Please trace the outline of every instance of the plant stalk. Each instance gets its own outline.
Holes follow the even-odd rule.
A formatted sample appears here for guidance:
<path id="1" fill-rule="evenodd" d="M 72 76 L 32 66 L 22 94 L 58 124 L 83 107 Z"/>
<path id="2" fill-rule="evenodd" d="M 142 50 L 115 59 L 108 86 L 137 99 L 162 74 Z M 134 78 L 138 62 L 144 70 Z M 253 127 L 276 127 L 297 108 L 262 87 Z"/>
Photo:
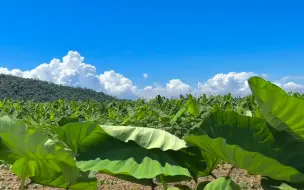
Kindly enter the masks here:
<path id="1" fill-rule="evenodd" d="M 218 179 L 217 178 L 214 174 L 210 173 L 210 174 L 214 179 Z"/>
<path id="2" fill-rule="evenodd" d="M 24 188 L 26 188 L 30 185 L 34 183 L 31 181 L 25 185 Z"/>
<path id="3" fill-rule="evenodd" d="M 25 162 L 25 167 L 22 174 L 21 183 L 19 188 L 20 190 L 24 190 L 25 188 L 25 179 L 26 171 L 28 163 L 28 159 L 26 159 Z"/>
<path id="4" fill-rule="evenodd" d="M 232 170 L 233 172 L 234 166 L 232 166 L 229 171 L 227 175 L 227 177 L 230 177 Z"/>
<path id="5" fill-rule="evenodd" d="M 71 182 L 69 182 L 66 188 L 65 189 L 65 190 L 69 190 L 70 186 L 71 186 Z"/>
<path id="6" fill-rule="evenodd" d="M 153 180 L 152 178 L 151 183 L 151 190 L 155 190 L 156 185 Z"/>
<path id="7" fill-rule="evenodd" d="M 20 190 L 24 190 L 25 184 L 25 178 L 22 178 L 21 181 L 20 187 L 19 188 Z"/>
<path id="8" fill-rule="evenodd" d="M 167 184 L 164 179 L 163 175 L 160 175 L 161 182 L 164 190 L 167 190 L 168 187 Z"/>

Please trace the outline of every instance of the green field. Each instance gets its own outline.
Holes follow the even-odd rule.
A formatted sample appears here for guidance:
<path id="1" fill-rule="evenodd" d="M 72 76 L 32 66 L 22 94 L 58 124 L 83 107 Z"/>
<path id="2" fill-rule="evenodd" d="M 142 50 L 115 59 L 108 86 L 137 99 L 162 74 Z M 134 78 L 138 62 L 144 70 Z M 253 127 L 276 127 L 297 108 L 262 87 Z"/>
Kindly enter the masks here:
<path id="1" fill-rule="evenodd" d="M 260 175 L 269 184 L 263 189 L 301 189 L 304 185 L 304 96 L 297 93 L 287 93 L 273 84 L 258 77 L 254 77 L 248 80 L 253 95 L 242 98 L 233 97 L 229 94 L 225 96 L 209 96 L 203 95 L 197 98 L 190 95 L 182 96 L 178 99 L 169 99 L 159 96 L 149 101 L 141 99 L 135 101 L 119 100 L 113 99 L 100 102 L 94 101 L 83 101 L 61 100 L 39 103 L 32 101 L 28 101 L 4 99 L 0 101 L 1 116 L 0 121 L 0 159 L 11 168 L 12 172 L 20 178 L 19 189 L 25 189 L 28 182 L 51 187 L 70 189 L 96 189 L 103 185 L 98 182 L 95 175 L 104 174 L 126 181 L 155 188 L 170 189 L 225 189 L 229 190 L 244 189 L 239 182 L 235 182 L 229 171 L 225 177 L 214 176 L 214 171 L 224 163 L 246 171 L 251 175 Z M 199 179 L 208 176 L 214 179 L 209 182 L 195 183 L 195 187 L 177 186 L 173 188 L 172 184 L 182 184 L 186 181 Z"/>

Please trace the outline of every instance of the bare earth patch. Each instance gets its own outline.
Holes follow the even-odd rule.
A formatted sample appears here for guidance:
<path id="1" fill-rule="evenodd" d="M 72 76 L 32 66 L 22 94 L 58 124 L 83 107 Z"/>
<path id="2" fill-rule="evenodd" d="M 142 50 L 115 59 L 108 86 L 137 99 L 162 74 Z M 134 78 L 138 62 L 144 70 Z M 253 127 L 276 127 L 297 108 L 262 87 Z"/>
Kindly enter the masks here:
<path id="1" fill-rule="evenodd" d="M 147 186 L 140 185 L 121 180 L 104 174 L 98 174 L 97 178 L 99 186 L 98 187 L 99 190 L 151 190 L 151 187 Z M 235 168 L 231 171 L 230 175 L 236 183 L 238 183 L 243 189 L 252 190 L 262 190 L 261 184 L 261 176 L 256 176 L 250 175 L 244 170 Z M 4 165 L 1 165 L 0 170 L 0 190 L 18 190 L 20 181 L 16 175 L 12 174 L 8 167 Z M 212 172 L 214 176 L 218 177 L 227 176 L 232 166 L 229 164 L 221 164 Z M 54 188 L 46 187 L 40 185 L 34 184 L 29 184 L 26 189 L 31 190 L 59 190 L 58 188 Z M 190 187 L 194 188 L 198 185 L 193 181 L 185 181 L 177 184 L 186 185 Z M 199 182 L 210 181 L 214 179 L 211 175 L 206 177 L 199 178 Z M 155 189 L 159 190 L 163 188 L 161 186 L 157 186 Z M 176 184 L 169 184 L 170 187 Z"/>

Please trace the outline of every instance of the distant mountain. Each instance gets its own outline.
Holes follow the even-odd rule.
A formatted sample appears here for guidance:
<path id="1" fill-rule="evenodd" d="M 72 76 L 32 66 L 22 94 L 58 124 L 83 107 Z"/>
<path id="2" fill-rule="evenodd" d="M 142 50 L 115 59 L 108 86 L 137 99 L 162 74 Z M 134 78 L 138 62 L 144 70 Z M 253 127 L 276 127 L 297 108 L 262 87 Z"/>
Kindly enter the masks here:
<path id="1" fill-rule="evenodd" d="M 116 98 L 105 94 L 101 92 L 97 92 L 93 90 L 84 88 L 77 88 L 60 85 L 58 85 L 48 82 L 35 79 L 29 79 L 13 76 L 8 75 L 0 74 L 0 99 L 9 98 L 7 99 L 24 100 L 30 100 L 40 102 L 50 101 L 54 101 L 59 99 L 74 100 L 92 100 L 99 101 L 112 100 Z"/>

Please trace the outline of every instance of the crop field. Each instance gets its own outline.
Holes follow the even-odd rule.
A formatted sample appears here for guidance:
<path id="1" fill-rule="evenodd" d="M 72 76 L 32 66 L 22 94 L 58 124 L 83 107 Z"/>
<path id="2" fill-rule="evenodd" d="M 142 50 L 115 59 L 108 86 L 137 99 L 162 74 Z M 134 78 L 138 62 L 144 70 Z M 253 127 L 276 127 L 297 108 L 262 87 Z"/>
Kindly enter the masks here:
<path id="1" fill-rule="evenodd" d="M 27 101 L 17 101 L 5 99 L 0 101 L 0 158 L 1 162 L 0 175 L 0 189 L 75 189 L 79 190 L 110 189 L 130 190 L 151 189 L 186 190 L 213 190 L 223 189 L 228 190 L 251 189 L 304 189 L 304 95 L 296 93 L 287 93 L 275 85 L 258 77 L 253 77 L 248 80 L 252 95 L 241 98 L 233 97 L 229 94 L 224 96 L 202 96 L 196 98 L 190 95 L 182 96 L 178 99 L 169 99 L 159 96 L 149 101 L 140 99 L 135 101 L 115 100 L 100 102 L 58 100 L 54 102 L 38 103 Z"/>

